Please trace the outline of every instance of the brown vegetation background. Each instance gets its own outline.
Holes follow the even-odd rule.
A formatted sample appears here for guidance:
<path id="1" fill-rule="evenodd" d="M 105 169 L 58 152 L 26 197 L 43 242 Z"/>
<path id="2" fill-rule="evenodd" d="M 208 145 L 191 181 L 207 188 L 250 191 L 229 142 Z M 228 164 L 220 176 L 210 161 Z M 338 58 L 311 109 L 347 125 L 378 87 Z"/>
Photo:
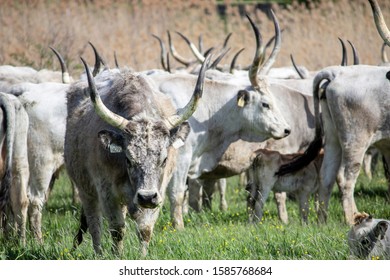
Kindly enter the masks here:
<path id="1" fill-rule="evenodd" d="M 282 37 L 282 48 L 274 66 L 291 65 L 289 55 L 293 54 L 297 63 L 305 66 L 310 70 L 316 70 L 330 65 L 341 64 L 341 49 L 338 37 L 353 42 L 359 53 L 361 63 L 377 65 L 381 60 L 380 51 L 382 42 L 376 30 L 368 0 L 345 0 L 323 1 L 318 4 L 301 5 L 294 1 L 289 5 L 265 4 L 235 5 L 226 0 L 223 7 L 217 5 L 215 1 L 180 0 L 107 1 L 80 1 L 39 0 L 23 1 L 10 1 L 0 0 L 0 64 L 27 65 L 39 69 L 44 68 L 59 69 L 59 64 L 48 47 L 53 46 L 63 55 L 68 64 L 71 74 L 76 75 L 81 69 L 80 56 L 84 57 L 92 64 L 94 60 L 92 51 L 88 45 L 89 40 L 96 46 L 110 66 L 114 66 L 114 50 L 121 66 L 129 66 L 138 71 L 154 68 L 161 68 L 159 57 L 160 51 L 158 43 L 150 34 L 158 35 L 167 43 L 166 31 L 171 30 L 176 49 L 183 56 L 192 58 L 190 51 L 183 41 L 174 31 L 180 31 L 197 44 L 198 35 L 202 35 L 205 49 L 214 46 L 220 46 L 228 33 L 233 33 L 229 43 L 231 50 L 221 63 L 230 63 L 235 52 L 244 47 L 245 51 L 241 55 L 238 63 L 244 65 L 250 64 L 254 51 L 254 38 L 249 23 L 244 14 L 248 13 L 259 25 L 265 41 L 274 35 L 273 26 L 265 11 L 268 6 L 273 8 L 284 31 Z M 386 19 L 390 24 L 390 1 L 378 0 Z M 173 67 L 181 64 L 171 60 Z M 223 17 L 220 13 L 221 8 L 225 8 Z M 349 64 L 353 60 L 350 55 Z"/>

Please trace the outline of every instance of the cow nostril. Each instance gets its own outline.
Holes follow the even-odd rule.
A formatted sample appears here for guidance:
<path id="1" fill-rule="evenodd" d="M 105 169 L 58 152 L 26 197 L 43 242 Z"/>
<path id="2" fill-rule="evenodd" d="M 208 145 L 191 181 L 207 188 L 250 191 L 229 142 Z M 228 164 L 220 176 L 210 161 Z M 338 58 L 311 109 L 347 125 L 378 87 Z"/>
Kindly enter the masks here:
<path id="1" fill-rule="evenodd" d="M 291 129 L 285 129 L 284 131 L 286 135 L 289 135 L 291 133 Z"/>
<path id="2" fill-rule="evenodd" d="M 158 206 L 159 202 L 158 197 L 158 193 L 148 194 L 144 194 L 138 193 L 137 197 L 138 201 L 138 203 L 141 207 L 150 208 L 154 208 Z"/>

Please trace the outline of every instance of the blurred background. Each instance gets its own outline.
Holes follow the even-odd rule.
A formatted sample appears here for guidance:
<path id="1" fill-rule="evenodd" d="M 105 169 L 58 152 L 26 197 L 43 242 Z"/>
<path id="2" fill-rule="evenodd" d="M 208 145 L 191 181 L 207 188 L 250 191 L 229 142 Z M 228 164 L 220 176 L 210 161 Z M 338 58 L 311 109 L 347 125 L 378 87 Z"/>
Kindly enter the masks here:
<path id="1" fill-rule="evenodd" d="M 174 31 L 181 32 L 197 45 L 199 36 L 202 36 L 205 50 L 213 46 L 220 46 L 228 34 L 232 33 L 229 43 L 230 51 L 220 64 L 229 64 L 237 51 L 245 47 L 245 51 L 239 57 L 237 65 L 249 65 L 254 54 L 254 36 L 245 14 L 248 13 L 258 24 L 265 42 L 274 35 L 274 28 L 269 16 L 269 8 L 273 9 L 283 30 L 281 51 L 274 66 L 291 66 L 290 55 L 292 53 L 297 64 L 306 66 L 310 70 L 317 70 L 326 66 L 340 64 L 342 52 L 338 36 L 345 41 L 349 40 L 356 46 L 362 64 L 379 64 L 381 60 L 381 51 L 382 41 L 376 30 L 368 0 L 297 1 L 283 1 L 207 0 L 203 1 L 193 0 L 118 0 L 114 1 L 104 0 L 96 1 L 92 0 L 76 1 L 43 0 L 17 1 L 0 0 L 0 64 L 8 64 L 18 66 L 31 66 L 37 69 L 45 68 L 59 70 L 59 64 L 49 48 L 53 46 L 64 56 L 71 75 L 76 77 L 82 69 L 79 57 L 82 56 L 93 65 L 94 60 L 93 53 L 88 44 L 89 41 L 93 43 L 109 65 L 114 67 L 114 51 L 120 66 L 128 66 L 137 71 L 155 68 L 161 68 L 159 43 L 151 34 L 159 35 L 168 46 L 167 30 L 171 31 L 173 41 L 177 51 L 183 56 L 192 59 L 194 58 L 185 42 Z M 378 0 L 384 16 L 390 23 L 390 1 Z M 178 62 L 171 59 L 172 68 L 180 66 Z M 352 64 L 351 50 L 348 45 L 349 57 L 348 63 Z"/>

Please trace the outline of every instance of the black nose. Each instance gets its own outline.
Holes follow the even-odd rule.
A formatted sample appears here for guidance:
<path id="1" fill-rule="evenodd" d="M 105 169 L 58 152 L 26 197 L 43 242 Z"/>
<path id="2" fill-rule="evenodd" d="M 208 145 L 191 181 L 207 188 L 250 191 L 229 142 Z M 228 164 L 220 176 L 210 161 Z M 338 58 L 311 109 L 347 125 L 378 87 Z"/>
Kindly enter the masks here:
<path id="1" fill-rule="evenodd" d="M 158 194 L 156 193 L 148 194 L 144 194 L 138 193 L 137 195 L 138 203 L 141 207 L 146 208 L 156 208 L 158 205 Z"/>
<path id="2" fill-rule="evenodd" d="M 286 136 L 290 134 L 291 133 L 291 129 L 285 129 L 284 131 Z"/>

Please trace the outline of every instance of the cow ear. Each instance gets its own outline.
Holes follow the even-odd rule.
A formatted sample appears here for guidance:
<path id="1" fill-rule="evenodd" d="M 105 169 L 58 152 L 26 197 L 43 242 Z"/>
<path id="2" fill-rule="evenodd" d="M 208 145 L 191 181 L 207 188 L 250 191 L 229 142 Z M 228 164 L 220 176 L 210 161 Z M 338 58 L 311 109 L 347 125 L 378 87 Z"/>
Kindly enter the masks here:
<path id="1" fill-rule="evenodd" d="M 178 149 L 183 146 L 190 132 L 190 128 L 191 130 L 189 123 L 186 121 L 181 124 L 181 125 L 170 130 L 170 142 L 172 146 L 176 149 Z"/>
<path id="2" fill-rule="evenodd" d="M 386 232 L 389 226 L 389 223 L 385 221 L 380 221 L 375 227 L 373 230 L 375 237 L 377 237 L 378 240 L 380 240 L 384 239 Z"/>
<path id="3" fill-rule="evenodd" d="M 246 90 L 239 90 L 237 96 L 237 106 L 239 107 L 243 107 L 249 103 L 250 97 L 250 93 Z"/>
<path id="4" fill-rule="evenodd" d="M 123 151 L 124 141 L 123 136 L 120 134 L 116 132 L 108 130 L 103 130 L 99 131 L 98 136 L 100 140 L 103 147 L 111 153 L 120 153 Z"/>

